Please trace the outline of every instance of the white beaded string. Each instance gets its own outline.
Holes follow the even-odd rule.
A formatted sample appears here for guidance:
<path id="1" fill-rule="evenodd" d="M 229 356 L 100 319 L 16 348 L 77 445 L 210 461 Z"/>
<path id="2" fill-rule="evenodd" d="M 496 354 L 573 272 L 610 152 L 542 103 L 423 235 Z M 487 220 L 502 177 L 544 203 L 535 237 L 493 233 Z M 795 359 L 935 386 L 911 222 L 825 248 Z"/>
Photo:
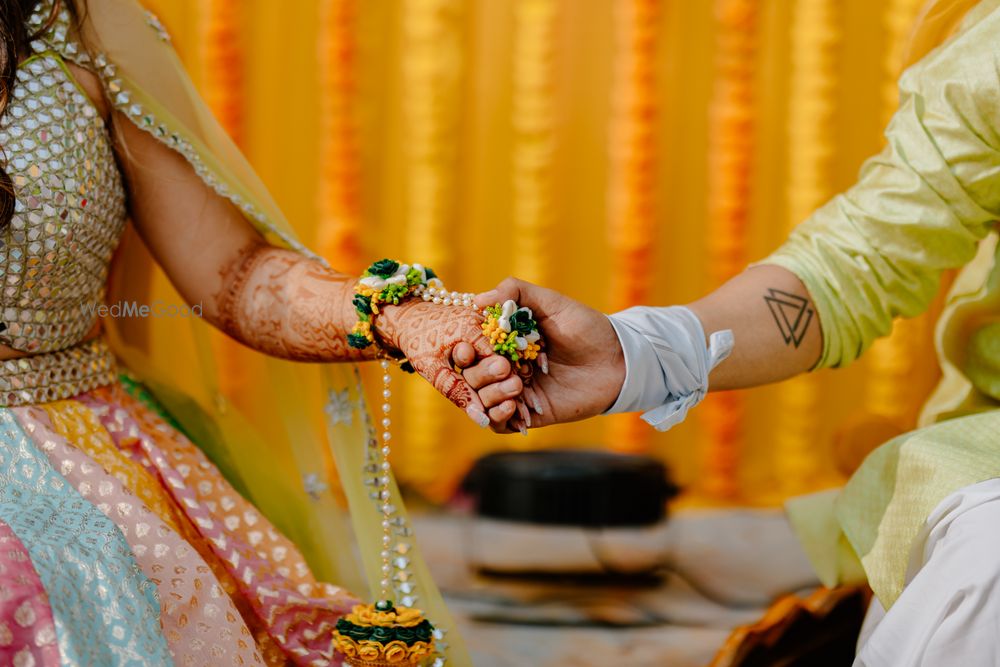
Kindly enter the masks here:
<path id="1" fill-rule="evenodd" d="M 390 388 L 391 378 L 389 373 L 390 363 L 386 359 L 380 363 L 383 370 L 382 380 L 383 384 L 382 425 L 381 470 L 379 481 L 383 531 L 381 556 L 382 560 L 381 600 L 389 601 L 391 584 L 391 552 L 390 548 L 392 544 L 391 523 L 390 519 L 391 515 L 389 477 L 390 465 L 389 461 L 391 433 L 391 420 L 389 416 L 391 409 L 391 392 Z"/>
<path id="2" fill-rule="evenodd" d="M 383 396 L 381 428 L 381 453 L 379 485 L 379 498 L 381 502 L 382 520 L 382 534 L 381 568 L 382 578 L 380 582 L 381 592 L 380 600 L 389 602 L 392 596 L 391 563 L 393 544 L 391 516 L 393 509 L 391 504 L 390 479 L 391 466 L 389 461 L 391 433 L 391 376 L 389 372 L 391 365 L 388 360 L 381 360 Z M 413 294 L 426 302 L 448 306 L 454 305 L 478 310 L 474 302 L 475 293 L 448 292 L 439 279 L 431 279 L 426 286 L 420 285 L 414 289 Z"/>
<path id="3" fill-rule="evenodd" d="M 478 310 L 474 302 L 475 293 L 460 293 L 456 291 L 449 292 L 438 279 L 431 279 L 426 286 L 419 286 L 414 290 L 414 294 L 420 297 L 426 302 L 430 302 L 447 306 L 453 305 L 470 308 L 474 310 Z M 436 283 L 438 287 L 432 286 L 432 283 Z"/>

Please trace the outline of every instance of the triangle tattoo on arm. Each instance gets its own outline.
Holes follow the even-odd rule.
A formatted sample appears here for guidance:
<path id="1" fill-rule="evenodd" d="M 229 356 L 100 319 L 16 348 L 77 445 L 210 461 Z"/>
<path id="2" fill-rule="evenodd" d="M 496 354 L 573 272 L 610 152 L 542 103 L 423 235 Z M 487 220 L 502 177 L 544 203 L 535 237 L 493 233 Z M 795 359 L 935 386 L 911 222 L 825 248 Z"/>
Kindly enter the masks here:
<path id="1" fill-rule="evenodd" d="M 814 312 L 809 306 L 809 301 L 800 296 L 769 288 L 768 293 L 764 298 L 779 329 L 786 344 L 798 348 L 803 339 L 811 322 Z"/>

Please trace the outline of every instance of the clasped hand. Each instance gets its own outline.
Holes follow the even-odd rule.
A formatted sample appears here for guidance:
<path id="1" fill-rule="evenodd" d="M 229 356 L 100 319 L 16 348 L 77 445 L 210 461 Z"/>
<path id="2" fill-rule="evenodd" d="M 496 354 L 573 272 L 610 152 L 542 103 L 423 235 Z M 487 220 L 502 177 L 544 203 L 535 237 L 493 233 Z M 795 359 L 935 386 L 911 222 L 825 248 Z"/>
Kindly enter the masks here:
<path id="1" fill-rule="evenodd" d="M 412 300 L 397 306 L 385 305 L 378 320 L 378 334 L 383 344 L 409 360 L 415 371 L 478 424 L 500 433 L 525 432 L 530 428 L 583 419 L 603 413 L 615 402 L 625 378 L 625 359 L 617 336 L 607 316 L 562 294 L 510 277 L 493 290 L 476 296 L 476 310 Z M 482 332 L 483 308 L 510 300 L 531 310 L 544 339 L 546 363 L 523 365 L 518 372 L 506 358 L 496 353 Z"/>
<path id="2" fill-rule="evenodd" d="M 609 320 L 604 314 L 557 292 L 510 277 L 493 290 L 476 296 L 476 305 L 480 308 L 510 300 L 531 309 L 545 341 L 547 366 L 523 377 L 516 373 L 507 359 L 498 355 L 482 356 L 481 349 L 465 341 L 457 343 L 452 350 L 452 362 L 462 373 L 465 384 L 476 392 L 476 401 L 486 410 L 491 428 L 498 433 L 525 432 L 530 428 L 584 419 L 603 413 L 615 402 L 625 378 L 625 360 L 618 338 Z"/>

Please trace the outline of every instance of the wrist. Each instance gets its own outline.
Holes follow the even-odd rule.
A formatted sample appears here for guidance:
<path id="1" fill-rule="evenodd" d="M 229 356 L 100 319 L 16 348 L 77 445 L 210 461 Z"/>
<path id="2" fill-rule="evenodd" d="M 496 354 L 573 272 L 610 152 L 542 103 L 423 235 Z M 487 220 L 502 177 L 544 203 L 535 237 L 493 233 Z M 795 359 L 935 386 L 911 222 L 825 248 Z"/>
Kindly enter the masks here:
<path id="1" fill-rule="evenodd" d="M 635 373 L 645 371 L 652 360 L 648 355 L 643 359 L 646 341 L 643 336 L 623 321 L 616 315 L 607 316 L 608 323 L 614 331 L 615 347 L 616 352 L 612 360 L 615 380 L 611 382 L 603 414 L 612 414 L 637 410 L 635 405 L 642 383 Z"/>
<path id="2" fill-rule="evenodd" d="M 391 259 L 382 259 L 370 265 L 355 285 L 351 303 L 357 314 L 357 320 L 346 336 L 351 347 L 362 350 L 373 349 L 377 357 L 387 353 L 390 357 L 403 356 L 400 335 L 403 329 L 399 324 L 399 320 L 404 312 L 419 302 L 411 297 L 421 297 L 424 302 L 439 289 L 443 288 L 433 271 L 419 264 L 403 264 Z"/>
<path id="3" fill-rule="evenodd" d="M 610 317 L 608 317 L 606 324 L 611 330 L 608 348 L 610 359 L 607 365 L 609 369 L 609 380 L 606 391 L 601 401 L 601 414 L 609 413 L 618 401 L 627 382 L 628 369 L 625 350 L 620 336 Z"/>
<path id="4" fill-rule="evenodd" d="M 402 344 L 400 339 L 402 330 L 401 321 L 405 312 L 416 303 L 412 301 L 407 301 L 398 305 L 388 304 L 380 307 L 378 316 L 374 319 L 373 330 L 377 341 L 385 350 L 395 353 L 401 352 Z"/>

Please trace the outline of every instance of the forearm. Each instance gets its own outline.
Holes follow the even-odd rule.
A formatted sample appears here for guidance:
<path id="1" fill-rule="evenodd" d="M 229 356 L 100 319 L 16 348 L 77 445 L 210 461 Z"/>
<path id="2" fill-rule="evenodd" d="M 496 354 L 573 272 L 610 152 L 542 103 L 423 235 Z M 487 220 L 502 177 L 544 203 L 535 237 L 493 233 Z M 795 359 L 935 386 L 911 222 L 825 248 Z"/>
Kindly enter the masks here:
<path id="1" fill-rule="evenodd" d="M 807 371 L 814 367 L 819 357 L 822 345 L 822 334 L 819 320 L 806 288 L 794 274 L 782 267 L 763 265 L 746 270 L 709 295 L 688 306 L 700 320 L 707 335 L 720 330 L 731 329 L 736 343 L 730 356 L 716 367 L 710 376 L 709 387 L 715 391 L 753 386 L 785 379 Z"/>
<path id="2" fill-rule="evenodd" d="M 352 303 L 354 278 L 326 268 L 319 262 L 291 251 L 272 247 L 261 243 L 253 243 L 246 246 L 222 273 L 222 289 L 204 315 L 216 326 L 237 340 L 257 350 L 276 357 L 302 361 L 327 362 L 374 358 L 374 347 L 361 350 L 348 346 L 347 335 L 357 319 Z"/>

